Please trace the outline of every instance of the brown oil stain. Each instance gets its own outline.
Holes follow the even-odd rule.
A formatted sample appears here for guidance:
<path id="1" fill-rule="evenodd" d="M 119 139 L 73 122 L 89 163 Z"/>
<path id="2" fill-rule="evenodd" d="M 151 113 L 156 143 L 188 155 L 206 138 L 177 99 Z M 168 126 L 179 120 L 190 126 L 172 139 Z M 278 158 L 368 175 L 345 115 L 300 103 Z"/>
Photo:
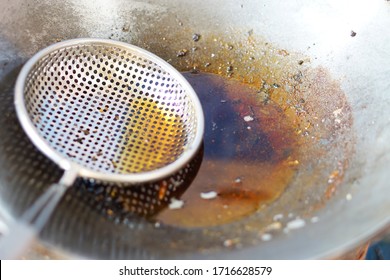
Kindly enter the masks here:
<path id="1" fill-rule="evenodd" d="M 195 74 L 185 73 L 186 77 L 200 97 L 205 114 L 204 160 L 198 174 L 191 186 L 180 199 L 185 202 L 184 207 L 177 210 L 166 209 L 154 217 L 162 223 L 184 227 L 201 227 L 218 225 L 234 221 L 255 212 L 265 203 L 269 203 L 279 197 L 294 176 L 299 161 L 297 151 L 300 146 L 300 138 L 295 132 L 295 128 L 282 109 L 272 101 L 265 103 L 263 98 L 256 89 L 239 82 L 212 74 L 199 73 Z M 200 194 L 211 191 L 217 192 L 217 197 L 213 199 L 203 199 Z"/>
<path id="2" fill-rule="evenodd" d="M 353 122 L 350 105 L 339 84 L 325 68 L 311 66 L 314 58 L 274 45 L 252 31 L 233 28 L 226 32 L 203 32 L 194 25 L 187 24 L 185 18 L 179 21 L 183 24 L 178 25 L 176 17 L 169 14 L 158 19 L 159 28 L 151 28 L 150 22 L 155 20 L 151 15 L 139 14 L 144 20 L 139 22 L 135 29 L 142 30 L 136 37 L 129 37 L 129 42 L 151 51 L 167 61 L 180 71 L 191 71 L 186 76 L 200 96 L 204 106 L 206 117 L 205 153 L 201 168 L 194 181 L 180 198 L 186 203 L 180 210 L 163 210 L 153 218 L 170 225 L 182 227 L 192 227 L 213 226 L 232 222 L 264 210 L 264 206 L 272 204 L 276 211 L 297 211 L 303 216 L 319 209 L 338 192 L 354 148 L 354 136 L 351 129 Z M 217 191 L 217 197 L 209 200 L 201 199 L 200 192 Z M 267 225 L 265 221 L 255 220 L 254 230 Z M 332 183 L 327 182 L 335 169 L 339 174 Z M 205 85 L 196 88 L 196 79 Z M 180 50 L 186 50 L 185 55 L 177 55 Z M 199 34 L 197 41 L 192 39 L 193 34 Z M 127 37 L 119 37 L 120 41 L 126 41 Z"/>

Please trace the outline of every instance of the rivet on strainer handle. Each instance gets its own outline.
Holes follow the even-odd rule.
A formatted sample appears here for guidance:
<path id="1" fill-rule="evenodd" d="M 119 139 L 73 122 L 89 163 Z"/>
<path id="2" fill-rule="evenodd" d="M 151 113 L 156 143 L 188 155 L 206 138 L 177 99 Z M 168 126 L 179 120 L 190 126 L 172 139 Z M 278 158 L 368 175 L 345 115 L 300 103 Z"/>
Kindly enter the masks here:
<path id="1" fill-rule="evenodd" d="M 55 44 L 44 49 L 32 57 L 21 70 L 15 86 L 15 103 L 17 115 L 24 130 L 36 147 L 65 171 L 59 183 L 53 185 L 23 214 L 21 219 L 11 226 L 9 234 L 0 240 L 0 259 L 13 258 L 19 255 L 44 226 L 65 191 L 75 180 L 78 176 L 106 182 L 125 184 L 151 182 L 168 176 L 181 168 L 194 156 L 202 141 L 204 129 L 204 120 L 203 113 L 198 97 L 184 77 L 170 65 L 155 55 L 132 45 L 110 40 L 94 39 L 76 39 Z"/>

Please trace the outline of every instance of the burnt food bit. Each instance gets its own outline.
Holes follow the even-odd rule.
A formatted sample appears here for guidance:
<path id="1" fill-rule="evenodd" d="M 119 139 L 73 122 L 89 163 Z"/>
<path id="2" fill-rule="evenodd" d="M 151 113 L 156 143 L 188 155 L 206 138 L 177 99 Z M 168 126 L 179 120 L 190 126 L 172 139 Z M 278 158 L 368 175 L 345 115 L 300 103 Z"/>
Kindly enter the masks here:
<path id="1" fill-rule="evenodd" d="M 76 138 L 74 141 L 80 144 L 83 144 L 83 141 L 86 139 L 83 137 L 78 137 L 80 138 Z"/>
<path id="2" fill-rule="evenodd" d="M 201 36 L 201 35 L 196 33 L 192 35 L 192 39 L 194 42 L 198 42 L 200 40 Z"/>
<path id="3" fill-rule="evenodd" d="M 84 134 L 85 135 L 89 135 L 90 134 L 90 130 L 88 129 L 84 129 L 86 130 L 82 130 L 82 131 Z"/>
<path id="4" fill-rule="evenodd" d="M 353 37 L 355 37 L 357 34 L 355 31 L 351 30 L 350 36 Z"/>
<path id="5" fill-rule="evenodd" d="M 176 55 L 178 56 L 176 57 L 183 57 L 187 55 L 188 51 L 187 49 L 182 49 L 178 51 Z"/>

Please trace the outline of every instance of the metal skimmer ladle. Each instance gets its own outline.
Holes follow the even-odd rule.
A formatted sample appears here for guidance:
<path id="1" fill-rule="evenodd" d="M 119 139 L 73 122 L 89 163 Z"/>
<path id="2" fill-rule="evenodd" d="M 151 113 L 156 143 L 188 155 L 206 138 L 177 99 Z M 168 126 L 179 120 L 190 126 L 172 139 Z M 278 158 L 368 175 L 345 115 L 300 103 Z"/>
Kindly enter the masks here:
<path id="1" fill-rule="evenodd" d="M 194 156 L 202 141 L 204 130 L 204 116 L 198 97 L 184 77 L 170 65 L 158 57 L 140 48 L 116 41 L 97 39 L 74 39 L 49 46 L 32 57 L 21 70 L 15 88 L 15 103 L 17 115 L 23 128 L 35 146 L 65 171 L 59 183 L 51 186 L 10 228 L 9 234 L 0 241 L 0 259 L 13 258 L 22 252 L 42 229 L 67 188 L 72 185 L 78 176 L 102 182 L 114 183 L 118 185 L 128 185 L 154 181 L 168 176 L 183 167 Z"/>

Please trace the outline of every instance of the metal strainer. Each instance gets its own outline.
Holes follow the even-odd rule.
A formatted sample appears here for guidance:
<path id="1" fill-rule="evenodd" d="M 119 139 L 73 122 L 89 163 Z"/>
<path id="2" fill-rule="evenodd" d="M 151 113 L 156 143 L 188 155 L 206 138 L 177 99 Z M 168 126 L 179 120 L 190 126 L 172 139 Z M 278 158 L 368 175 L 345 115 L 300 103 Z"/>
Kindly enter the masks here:
<path id="1" fill-rule="evenodd" d="M 68 186 L 72 185 L 78 176 L 98 181 L 114 183 L 118 185 L 128 185 L 154 181 L 168 176 L 181 168 L 194 156 L 202 141 L 204 128 L 203 112 L 197 96 L 189 84 L 182 75 L 166 62 L 154 55 L 140 48 L 127 44 L 110 40 L 94 39 L 76 39 L 55 44 L 39 52 L 28 61 L 20 72 L 15 88 L 15 104 L 17 114 L 23 128 L 33 143 L 48 157 L 65 170 L 64 174 L 59 183 L 52 186 L 25 212 L 20 221 L 11 226 L 10 234 L 1 240 L 0 251 L 1 258 L 10 258 L 22 251 L 42 228 Z"/>

